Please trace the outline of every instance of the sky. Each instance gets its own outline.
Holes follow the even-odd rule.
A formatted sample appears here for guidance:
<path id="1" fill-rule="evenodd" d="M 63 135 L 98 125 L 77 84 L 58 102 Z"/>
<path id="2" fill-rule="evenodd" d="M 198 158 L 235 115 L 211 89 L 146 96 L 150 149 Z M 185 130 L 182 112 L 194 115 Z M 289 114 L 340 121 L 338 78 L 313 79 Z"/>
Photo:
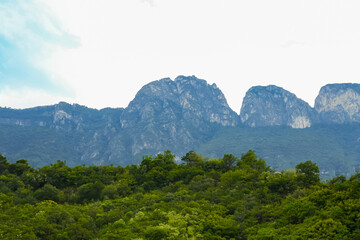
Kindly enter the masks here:
<path id="1" fill-rule="evenodd" d="M 256 85 L 277 85 L 295 94 L 312 106 L 321 87 L 329 83 L 360 83 L 360 1 L 355 0 L 213 0 L 18 0 L 0 0 L 0 107 L 24 108 L 54 104 L 60 101 L 79 104 L 98 109 L 109 107 L 126 107 L 143 85 L 167 77 L 174 79 L 179 75 L 192 75 L 216 84 L 223 92 L 231 108 L 239 114 L 243 97 L 249 88 Z"/>

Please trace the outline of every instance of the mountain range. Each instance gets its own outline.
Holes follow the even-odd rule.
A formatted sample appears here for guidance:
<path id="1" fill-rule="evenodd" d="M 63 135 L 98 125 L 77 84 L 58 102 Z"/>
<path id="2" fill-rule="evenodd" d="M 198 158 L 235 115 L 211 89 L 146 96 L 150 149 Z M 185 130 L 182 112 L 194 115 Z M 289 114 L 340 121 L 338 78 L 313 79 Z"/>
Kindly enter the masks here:
<path id="1" fill-rule="evenodd" d="M 167 78 L 152 82 L 142 87 L 126 108 L 107 108 L 98 110 L 79 105 L 62 102 L 55 105 L 22 109 L 0 108 L 0 153 L 13 162 L 20 159 L 28 159 L 32 166 L 39 167 L 62 159 L 72 166 L 80 164 L 115 164 L 126 165 L 140 162 L 143 155 L 153 155 L 168 149 L 177 155 L 178 161 L 187 151 L 194 150 L 206 156 L 218 158 L 229 152 L 239 156 L 251 148 L 270 165 L 276 169 L 292 168 L 301 161 L 311 160 L 318 163 L 323 179 L 339 175 L 349 176 L 360 169 L 360 84 L 329 84 L 321 88 L 313 108 L 294 94 L 282 88 L 273 85 L 265 86 L 256 86 L 249 89 L 245 95 L 239 115 L 228 106 L 225 96 L 215 84 L 210 85 L 205 81 L 192 76 L 179 76 L 174 80 Z"/>

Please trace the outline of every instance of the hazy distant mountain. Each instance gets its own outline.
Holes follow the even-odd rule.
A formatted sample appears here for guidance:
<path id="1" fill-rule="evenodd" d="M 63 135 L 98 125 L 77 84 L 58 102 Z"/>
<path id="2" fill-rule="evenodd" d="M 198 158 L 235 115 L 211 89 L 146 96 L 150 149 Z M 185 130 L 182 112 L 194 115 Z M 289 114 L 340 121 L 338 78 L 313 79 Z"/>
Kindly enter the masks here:
<path id="1" fill-rule="evenodd" d="M 289 126 L 293 128 L 304 128 L 312 126 L 317 120 L 317 112 L 309 106 L 309 104 L 298 98 L 294 94 L 287 91 L 282 88 L 272 85 L 264 87 L 262 86 L 251 87 L 247 92 L 242 104 L 240 115 L 241 120 L 243 124 L 253 127 L 268 126 Z"/>
<path id="2" fill-rule="evenodd" d="M 55 105 L 38 107 L 20 110 L 18 109 L 4 108 L 0 108 L 0 123 L 12 125 L 27 126 L 35 127 L 36 126 L 68 130 L 86 130 L 89 128 L 99 125 L 113 124 L 118 121 L 124 109 L 122 108 L 115 109 L 107 108 L 99 110 L 89 108 L 76 104 L 72 105 L 64 102 Z"/>
<path id="3" fill-rule="evenodd" d="M 22 110 L 7 108 L 0 108 L 0 152 L 8 157 L 12 161 L 22 158 L 28 159 L 33 165 L 38 166 L 51 163 L 59 159 L 65 160 L 72 165 L 85 163 L 92 164 L 90 163 L 100 164 L 106 157 L 105 152 L 111 139 L 121 131 L 119 119 L 123 111 L 122 108 L 115 109 L 107 108 L 99 110 L 89 108 L 75 104 L 70 104 L 62 102 L 55 105 L 31 108 Z"/>
<path id="4" fill-rule="evenodd" d="M 180 157 L 191 149 L 212 157 L 220 157 L 226 153 L 240 154 L 252 148 L 271 165 L 280 169 L 294 167 L 297 163 L 311 159 L 318 163 L 324 177 L 331 177 L 337 174 L 349 175 L 360 169 L 360 89 L 359 84 L 335 84 L 327 85 L 321 89 L 314 108 L 288 91 L 274 85 L 253 87 L 246 93 L 241 110 L 240 116 L 230 109 L 222 92 L 215 84 L 209 85 L 206 81 L 193 77 L 178 76 L 174 81 L 168 78 L 152 82 L 142 87 L 126 108 L 96 110 L 75 104 L 71 105 L 63 102 L 50 106 L 38 107 L 21 110 L 0 107 L 0 153 L 7 156 L 10 162 L 25 158 L 34 166 L 40 166 L 51 163 L 59 159 L 67 161 L 68 165 L 87 164 L 119 164 L 124 165 L 140 162 L 143 155 L 153 155 L 168 149 Z"/>

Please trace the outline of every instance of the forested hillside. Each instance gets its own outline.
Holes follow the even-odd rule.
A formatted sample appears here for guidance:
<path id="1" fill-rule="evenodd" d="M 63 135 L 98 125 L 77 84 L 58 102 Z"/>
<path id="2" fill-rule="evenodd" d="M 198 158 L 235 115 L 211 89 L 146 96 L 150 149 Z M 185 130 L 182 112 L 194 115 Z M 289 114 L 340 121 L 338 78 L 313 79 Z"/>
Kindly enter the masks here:
<path id="1" fill-rule="evenodd" d="M 182 165 L 174 162 L 175 157 L 169 150 L 154 157 L 144 156 L 140 165 L 120 166 L 76 166 L 71 168 L 61 161 L 36 169 L 29 166 L 27 160 L 20 160 L 15 163 L 9 163 L 5 157 L 0 155 L 0 239 L 204 239 L 360 239 L 360 173 L 347 178 L 341 175 L 325 182 L 320 181 L 318 165 L 310 161 L 301 162 L 293 169 L 277 172 L 268 167 L 264 160 L 257 157 L 253 151 L 242 154 L 240 160 L 229 153 L 218 159 L 208 159 L 192 151 L 182 157 Z"/>
<path id="2" fill-rule="evenodd" d="M 329 179 L 339 175 L 343 175 L 349 177 L 360 170 L 360 124 L 342 125 L 318 125 L 303 129 L 295 129 L 281 126 L 250 128 L 233 128 L 235 127 L 224 128 L 217 131 L 213 138 L 194 150 L 204 155 L 218 158 L 222 156 L 221 153 L 232 153 L 237 157 L 249 149 L 253 149 L 266 161 L 268 165 L 280 171 L 286 169 L 295 167 L 298 163 L 310 160 L 316 162 L 320 170 L 320 176 L 324 179 Z"/>

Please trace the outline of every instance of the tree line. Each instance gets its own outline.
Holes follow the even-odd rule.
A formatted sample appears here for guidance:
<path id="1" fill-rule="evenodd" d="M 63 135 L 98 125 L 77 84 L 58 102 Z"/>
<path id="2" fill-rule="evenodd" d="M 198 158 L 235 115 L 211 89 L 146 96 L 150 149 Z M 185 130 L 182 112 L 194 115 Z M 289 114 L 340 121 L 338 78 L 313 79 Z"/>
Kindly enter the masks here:
<path id="1" fill-rule="evenodd" d="M 325 182 L 320 181 L 319 170 L 315 162 L 309 161 L 298 164 L 296 168 L 278 172 L 270 168 L 262 159 L 257 157 L 254 151 L 250 150 L 239 157 L 227 153 L 221 159 L 209 159 L 191 150 L 181 158 L 182 163 L 176 164 L 174 155 L 169 151 L 153 156 L 144 156 L 140 165 L 118 166 L 80 166 L 70 167 L 63 161 L 58 161 L 50 165 L 36 169 L 31 167 L 25 159 L 10 163 L 0 154 L 0 239 L 360 239 L 360 172 L 347 179 L 343 176 L 338 176 Z"/>

